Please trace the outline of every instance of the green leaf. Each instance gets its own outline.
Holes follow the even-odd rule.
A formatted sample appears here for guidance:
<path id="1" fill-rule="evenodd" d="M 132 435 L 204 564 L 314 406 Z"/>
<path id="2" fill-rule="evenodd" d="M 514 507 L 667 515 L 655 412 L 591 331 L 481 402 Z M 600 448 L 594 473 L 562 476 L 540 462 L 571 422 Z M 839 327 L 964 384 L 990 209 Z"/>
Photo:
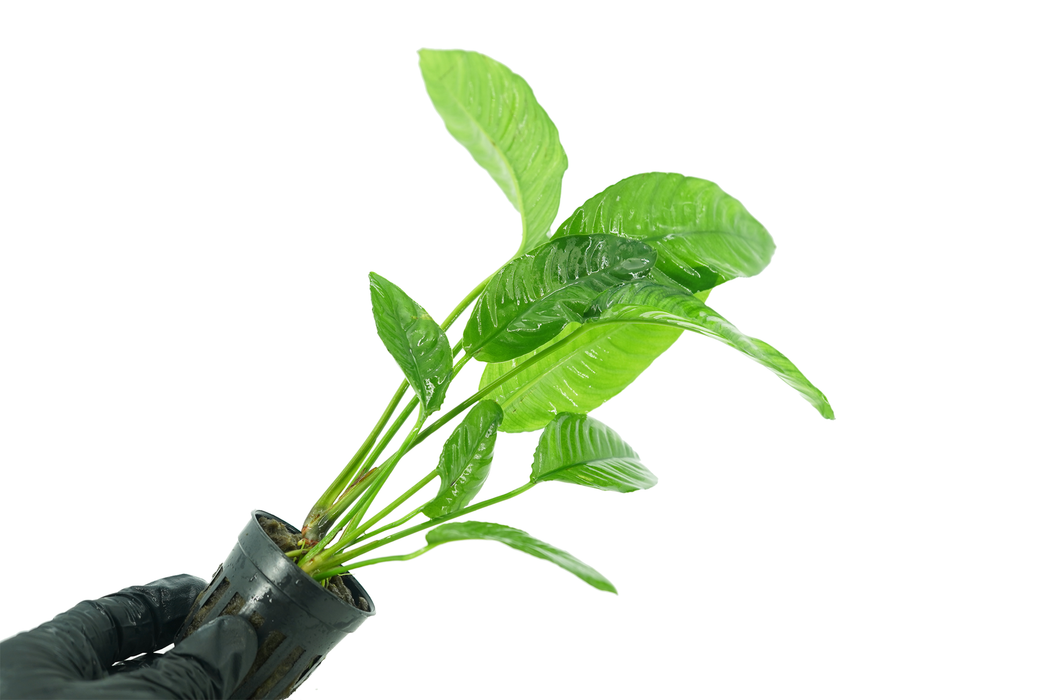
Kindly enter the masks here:
<path id="1" fill-rule="evenodd" d="M 373 272 L 369 274 L 373 314 L 379 335 L 387 349 L 397 362 L 418 397 L 425 416 L 436 411 L 443 402 L 452 371 L 452 354 L 448 339 L 438 324 L 410 297 L 396 285 Z"/>
<path id="2" fill-rule="evenodd" d="M 562 177 L 567 167 L 567 157 L 560 143 L 557 129 L 538 102 L 526 81 L 498 62 L 479 53 L 463 51 L 441 51 L 424 49 L 420 51 L 420 66 L 429 96 L 449 131 L 493 178 L 522 217 L 522 241 L 519 252 L 527 252 L 544 242 L 559 207 Z"/>
<path id="3" fill-rule="evenodd" d="M 434 528 L 427 533 L 426 538 L 429 545 L 435 546 L 453 541 L 478 539 L 497 541 L 534 556 L 551 562 L 574 574 L 584 581 L 601 590 L 616 593 L 616 589 L 607 579 L 594 569 L 567 553 L 541 541 L 520 530 L 499 524 L 473 521 L 448 523 Z"/>
<path id="4" fill-rule="evenodd" d="M 729 279 L 757 275 L 769 262 L 776 247 L 766 229 L 736 200 L 710 181 L 669 173 L 647 173 L 626 178 L 588 200 L 560 225 L 552 238 L 600 233 L 613 234 L 647 242 L 658 252 L 657 269 L 692 292 L 708 289 Z"/>
<path id="5" fill-rule="evenodd" d="M 464 331 L 464 347 L 467 353 L 485 362 L 500 362 L 510 360 L 538 347 L 558 334 L 567 323 L 580 320 L 596 297 L 607 290 L 644 276 L 656 260 L 651 248 L 643 243 L 613 236 L 574 236 L 546 244 L 509 262 L 494 275 L 475 305 Z"/>
<path id="6" fill-rule="evenodd" d="M 422 509 L 422 513 L 430 518 L 436 518 L 466 507 L 480 490 L 489 473 L 498 429 L 503 417 L 503 412 L 498 404 L 490 400 L 484 400 L 476 404 L 445 442 L 437 468 L 441 481 L 441 486 L 437 496 Z"/>
<path id="7" fill-rule="evenodd" d="M 566 413 L 559 415 L 546 426 L 536 449 L 531 477 L 533 483 L 544 481 L 559 481 L 624 493 L 652 487 L 658 480 L 640 461 L 637 454 L 611 428 L 586 415 Z"/>
<path id="8" fill-rule="evenodd" d="M 571 412 L 584 413 L 591 411 L 619 393 L 632 382 L 681 335 L 681 329 L 633 324 L 613 325 L 588 325 L 569 342 L 497 387 L 487 396 L 500 404 L 506 414 L 500 430 L 507 432 L 524 432 L 542 428 L 559 413 Z M 579 328 L 579 324 L 570 324 L 559 336 L 538 349 L 508 362 L 487 364 L 483 372 L 480 385 L 484 387 Z"/>
<path id="9" fill-rule="evenodd" d="M 834 419 L 834 412 L 826 398 L 798 369 L 788 358 L 763 341 L 745 335 L 723 317 L 698 299 L 685 293 L 644 280 L 626 285 L 602 295 L 589 312 L 593 317 L 587 322 L 599 325 L 625 323 L 648 324 L 672 327 L 699 333 L 719 340 L 740 351 L 771 370 L 791 387 L 795 389 L 827 419 Z"/>

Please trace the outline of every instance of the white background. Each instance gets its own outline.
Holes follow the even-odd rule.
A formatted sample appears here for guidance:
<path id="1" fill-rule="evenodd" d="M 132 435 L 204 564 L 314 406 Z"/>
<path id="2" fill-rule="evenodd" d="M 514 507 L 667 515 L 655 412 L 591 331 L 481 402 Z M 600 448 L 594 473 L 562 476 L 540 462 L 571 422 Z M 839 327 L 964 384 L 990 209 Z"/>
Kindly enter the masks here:
<path id="1" fill-rule="evenodd" d="M 424 92 L 415 51 L 421 47 L 481 50 L 525 77 L 559 129 L 569 159 L 558 222 L 587 198 L 627 175 L 660 169 L 715 180 L 771 230 L 779 249 L 766 273 L 719 288 L 710 303 L 742 329 L 782 350 L 827 394 L 839 417 L 830 423 L 767 371 L 708 338 L 685 337 L 630 388 L 594 415 L 621 432 L 662 480 L 654 490 L 624 496 L 553 484 L 474 517 L 515 525 L 580 557 L 614 580 L 619 596 L 596 592 L 558 568 L 491 542 L 454 543 L 414 561 L 361 570 L 379 613 L 334 652 L 298 696 L 473 698 L 1046 698 L 1050 693 L 1050 480 L 1046 447 L 1047 25 L 1031 3 L 698 3 L 453 3 L 310 3 L 4 3 L 0 8 L 0 454 L 5 531 L 0 638 L 34 626 L 82 599 L 183 571 L 208 578 L 255 507 L 298 521 L 372 425 L 400 377 L 373 330 L 365 275 L 372 269 L 396 281 L 438 318 L 517 249 L 519 218 L 500 191 L 445 130 Z M 524 482 L 536 436 L 501 436 L 488 496 Z M 406 486 L 432 467 L 440 439 L 403 465 Z M 465 397 L 480 371 L 475 366 L 450 399 Z"/>

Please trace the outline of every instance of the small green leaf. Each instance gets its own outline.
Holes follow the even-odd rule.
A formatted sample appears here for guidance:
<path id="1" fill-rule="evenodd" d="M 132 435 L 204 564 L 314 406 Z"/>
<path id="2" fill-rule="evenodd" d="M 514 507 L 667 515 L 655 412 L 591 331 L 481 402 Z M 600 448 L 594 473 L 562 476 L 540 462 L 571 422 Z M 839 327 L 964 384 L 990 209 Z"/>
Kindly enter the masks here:
<path id="1" fill-rule="evenodd" d="M 449 131 L 496 182 L 522 217 L 522 241 L 519 252 L 527 252 L 544 242 L 559 205 L 562 178 L 567 166 L 567 157 L 560 143 L 557 129 L 538 102 L 525 80 L 497 61 L 476 52 L 420 50 L 420 66 L 429 96 Z"/>
<path id="2" fill-rule="evenodd" d="M 506 432 L 524 432 L 544 428 L 559 412 L 587 413 L 618 394 L 632 382 L 681 335 L 681 329 L 633 324 L 614 325 L 589 325 L 569 342 L 497 387 L 487 396 L 500 404 L 506 414 L 500 430 Z M 579 324 L 570 324 L 561 334 L 540 348 L 508 362 L 486 364 L 479 386 L 484 387 L 579 328 Z"/>
<path id="3" fill-rule="evenodd" d="M 609 289 L 643 277 L 656 261 L 651 248 L 643 243 L 613 236 L 574 236 L 546 244 L 509 262 L 495 274 L 478 300 L 464 329 L 464 347 L 467 353 L 485 362 L 500 362 L 512 359 L 540 346 L 555 336 L 571 321 L 578 321 L 597 296 Z"/>
<path id="4" fill-rule="evenodd" d="M 786 383 L 797 391 L 827 419 L 834 419 L 834 412 L 826 398 L 798 369 L 789 359 L 765 342 L 745 335 L 723 317 L 698 299 L 685 293 L 659 285 L 647 280 L 643 280 L 620 287 L 601 296 L 592 308 L 588 322 L 598 325 L 626 323 L 647 324 L 672 327 L 699 333 L 720 340 L 750 357 L 772 371 Z"/>
<path id="5" fill-rule="evenodd" d="M 658 480 L 640 461 L 637 454 L 609 427 L 586 415 L 566 413 L 559 415 L 546 426 L 536 449 L 531 477 L 533 483 L 544 481 L 559 481 L 624 493 L 652 487 Z"/>
<path id="6" fill-rule="evenodd" d="M 397 362 L 418 397 L 425 416 L 436 411 L 443 402 L 452 371 L 452 354 L 448 339 L 438 324 L 410 297 L 396 285 L 375 273 L 369 273 L 373 314 L 379 335 L 387 349 Z"/>
<path id="7" fill-rule="evenodd" d="M 436 497 L 421 510 L 428 518 L 436 518 L 466 507 L 481 488 L 489 473 L 498 429 L 503 417 L 503 412 L 498 404 L 490 400 L 484 400 L 476 404 L 445 442 L 437 468 L 441 481 L 441 487 Z"/>
<path id="8" fill-rule="evenodd" d="M 541 541 L 520 530 L 499 524 L 473 521 L 449 523 L 436 527 L 428 532 L 426 537 L 428 544 L 434 546 L 453 541 L 478 539 L 497 541 L 534 556 L 551 562 L 574 574 L 584 581 L 601 590 L 616 593 L 616 589 L 607 579 L 594 569 L 567 553 Z"/>
<path id="9" fill-rule="evenodd" d="M 764 227 L 750 215 L 740 202 L 728 195 L 712 182 L 671 173 L 647 173 L 626 178 L 585 202 L 556 231 L 551 240 L 574 235 L 613 234 L 643 241 L 652 246 L 659 254 L 656 269 L 692 292 L 708 289 L 729 279 L 756 275 L 768 265 L 775 249 L 772 239 Z"/>

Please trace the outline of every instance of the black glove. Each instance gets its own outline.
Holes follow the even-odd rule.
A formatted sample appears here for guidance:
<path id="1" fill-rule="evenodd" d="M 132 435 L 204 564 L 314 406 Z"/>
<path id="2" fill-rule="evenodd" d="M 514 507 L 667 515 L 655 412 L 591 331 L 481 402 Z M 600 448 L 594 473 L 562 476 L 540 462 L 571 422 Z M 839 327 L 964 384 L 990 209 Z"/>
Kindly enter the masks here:
<path id="1" fill-rule="evenodd" d="M 117 700 L 121 698 L 227 698 L 247 674 L 258 650 L 255 630 L 246 620 L 228 615 L 205 625 L 165 655 L 148 654 L 125 665 L 117 663 L 131 656 L 155 651 L 172 643 L 179 628 L 205 583 L 194 576 L 176 575 L 142 586 L 132 587 L 94 601 L 84 601 L 45 624 L 0 643 L 0 698 L 15 700 L 35 698 L 65 698 Z"/>

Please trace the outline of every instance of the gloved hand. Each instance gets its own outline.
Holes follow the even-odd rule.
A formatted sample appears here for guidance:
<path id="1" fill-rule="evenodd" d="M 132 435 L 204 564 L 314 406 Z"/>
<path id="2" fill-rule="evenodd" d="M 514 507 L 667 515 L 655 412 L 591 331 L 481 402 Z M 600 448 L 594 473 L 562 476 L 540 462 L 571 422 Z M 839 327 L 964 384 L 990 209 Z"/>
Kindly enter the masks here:
<path id="1" fill-rule="evenodd" d="M 255 657 L 258 645 L 254 628 L 244 619 L 228 615 L 205 625 L 166 654 L 147 654 L 126 665 L 117 663 L 132 656 L 161 649 L 174 641 L 174 637 L 205 582 L 193 576 L 179 574 L 142 586 L 135 586 L 94 601 L 84 601 L 45 624 L 0 643 L 0 698 L 15 700 L 34 698 L 66 698 L 118 700 L 122 698 L 228 698 L 246 675 Z"/>

